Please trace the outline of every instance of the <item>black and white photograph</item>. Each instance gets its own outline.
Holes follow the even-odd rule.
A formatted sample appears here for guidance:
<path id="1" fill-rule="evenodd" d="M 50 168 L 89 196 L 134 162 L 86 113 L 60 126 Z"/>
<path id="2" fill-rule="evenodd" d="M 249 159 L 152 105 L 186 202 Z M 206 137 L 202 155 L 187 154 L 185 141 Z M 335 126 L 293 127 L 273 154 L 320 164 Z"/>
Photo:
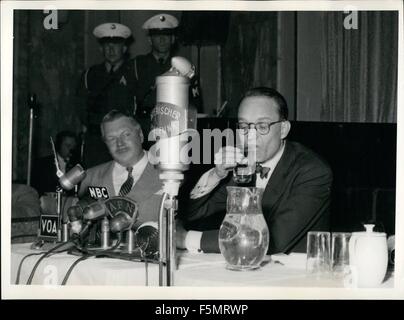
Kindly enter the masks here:
<path id="1" fill-rule="evenodd" d="M 402 114 L 403 100 L 403 3 L 399 1 L 203 1 L 2 1 L 1 6 L 1 149 L 2 298 L 7 299 L 106 299 L 356 299 L 404 299 L 404 255 L 403 186 Z M 226 314 L 246 314 L 248 306 L 241 303 L 192 309 L 156 308 L 155 315 Z"/>

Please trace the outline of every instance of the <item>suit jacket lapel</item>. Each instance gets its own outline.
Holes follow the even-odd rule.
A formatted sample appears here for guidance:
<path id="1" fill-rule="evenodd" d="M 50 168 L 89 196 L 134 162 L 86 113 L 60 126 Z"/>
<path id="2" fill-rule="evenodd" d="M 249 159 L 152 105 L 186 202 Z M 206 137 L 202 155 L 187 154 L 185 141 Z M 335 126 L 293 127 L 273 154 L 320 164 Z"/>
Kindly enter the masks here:
<path id="1" fill-rule="evenodd" d="M 114 161 L 111 161 L 109 165 L 107 165 L 103 173 L 100 181 L 104 181 L 105 183 L 104 187 L 106 187 L 108 191 L 109 197 L 112 197 L 116 195 L 114 187 L 112 178 L 112 174 L 114 166 Z"/>
<path id="2" fill-rule="evenodd" d="M 128 196 L 138 202 L 142 202 L 157 192 L 163 187 L 159 179 L 159 171 L 154 168 L 153 165 L 148 162 L 148 163 L 139 179 L 134 186 L 130 192 Z"/>
<path id="3" fill-rule="evenodd" d="M 277 202 L 282 194 L 283 190 L 278 186 L 284 186 L 285 184 L 284 180 L 285 180 L 290 167 L 293 163 L 295 159 L 295 153 L 292 145 L 287 142 L 285 146 L 285 149 L 283 154 L 269 180 L 264 191 L 263 199 L 262 204 L 264 215 L 269 219 L 274 211 L 272 210 L 274 206 Z"/>

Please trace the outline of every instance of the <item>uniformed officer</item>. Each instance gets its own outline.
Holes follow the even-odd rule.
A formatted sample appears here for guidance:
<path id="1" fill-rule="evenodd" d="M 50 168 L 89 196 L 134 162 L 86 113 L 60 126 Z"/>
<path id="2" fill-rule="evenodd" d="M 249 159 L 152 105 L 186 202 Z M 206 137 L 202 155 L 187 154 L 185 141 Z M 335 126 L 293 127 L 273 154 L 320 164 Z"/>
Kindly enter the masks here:
<path id="1" fill-rule="evenodd" d="M 171 67 L 171 59 L 176 39 L 175 31 L 178 26 L 178 20 L 172 15 L 161 13 L 150 18 L 143 24 L 142 28 L 148 31 L 149 41 L 151 45 L 151 51 L 145 55 L 140 55 L 135 58 L 135 73 L 139 84 L 136 96 L 137 108 L 136 116 L 144 118 L 149 117 L 151 110 L 155 107 L 156 97 L 155 78 L 169 70 Z"/>
<path id="2" fill-rule="evenodd" d="M 128 48 L 132 33 L 130 29 L 126 26 L 118 23 L 105 23 L 97 26 L 92 32 L 98 40 L 104 59 L 102 63 L 92 66 L 85 71 L 80 82 L 78 95 L 82 98 L 79 112 L 85 134 L 84 157 L 84 162 L 87 167 L 102 163 L 110 159 L 109 153 L 101 139 L 99 126 L 103 116 L 111 110 L 116 109 L 128 114 L 132 114 L 135 110 L 135 98 L 136 80 L 134 71 L 133 62 L 128 59 Z"/>
<path id="3" fill-rule="evenodd" d="M 142 28 L 148 31 L 149 41 L 151 45 L 151 51 L 145 55 L 139 55 L 134 59 L 134 63 L 136 78 L 138 82 L 136 97 L 137 107 L 136 116 L 139 118 L 147 137 L 149 127 L 151 110 L 155 107 L 156 101 L 156 84 L 155 86 L 156 77 L 168 71 L 171 67 L 171 58 L 175 53 L 176 37 L 176 33 L 179 23 L 176 17 L 165 13 L 160 13 L 150 18 L 144 22 Z M 190 89 L 190 101 L 199 111 L 201 102 L 198 83 L 194 80 L 191 84 Z"/>

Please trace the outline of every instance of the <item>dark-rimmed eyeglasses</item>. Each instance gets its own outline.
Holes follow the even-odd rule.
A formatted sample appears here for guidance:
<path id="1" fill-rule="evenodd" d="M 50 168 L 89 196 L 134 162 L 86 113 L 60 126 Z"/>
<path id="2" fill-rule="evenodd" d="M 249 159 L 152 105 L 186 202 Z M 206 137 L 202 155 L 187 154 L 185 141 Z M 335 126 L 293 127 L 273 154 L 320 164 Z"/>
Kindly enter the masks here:
<path id="1" fill-rule="evenodd" d="M 240 129 L 242 134 L 244 135 L 248 134 L 249 128 L 250 130 L 252 125 L 256 129 L 259 134 L 264 135 L 268 134 L 272 125 L 285 121 L 286 120 L 278 120 L 280 121 L 270 122 L 260 122 L 254 123 L 240 122 L 237 124 L 237 128 Z"/>

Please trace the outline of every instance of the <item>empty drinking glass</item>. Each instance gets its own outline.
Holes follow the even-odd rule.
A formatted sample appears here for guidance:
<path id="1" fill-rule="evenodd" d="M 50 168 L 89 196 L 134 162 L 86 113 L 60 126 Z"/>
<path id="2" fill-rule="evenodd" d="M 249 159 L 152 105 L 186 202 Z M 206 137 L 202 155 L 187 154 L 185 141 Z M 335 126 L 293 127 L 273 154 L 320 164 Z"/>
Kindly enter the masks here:
<path id="1" fill-rule="evenodd" d="M 312 275 L 318 277 L 326 275 L 329 275 L 330 269 L 330 233 L 321 231 L 309 231 L 307 237 L 307 251 L 306 270 L 307 274 Z"/>
<path id="2" fill-rule="evenodd" d="M 332 234 L 332 260 L 331 264 L 332 268 L 332 273 L 335 278 L 342 279 L 348 274 L 350 269 L 349 264 L 349 242 L 351 235 L 350 233 L 336 232 Z"/>

